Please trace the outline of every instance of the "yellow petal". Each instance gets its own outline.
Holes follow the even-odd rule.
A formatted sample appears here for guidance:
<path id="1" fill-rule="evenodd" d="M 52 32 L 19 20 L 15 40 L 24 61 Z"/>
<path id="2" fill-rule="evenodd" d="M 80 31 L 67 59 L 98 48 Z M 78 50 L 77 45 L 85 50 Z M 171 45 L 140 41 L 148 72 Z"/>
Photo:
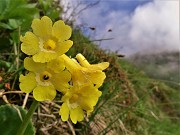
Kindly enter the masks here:
<path id="1" fill-rule="evenodd" d="M 64 60 L 60 55 L 58 58 L 51 61 L 47 63 L 47 68 L 51 69 L 52 70 L 56 73 L 58 73 L 64 70 L 65 69 Z"/>
<path id="2" fill-rule="evenodd" d="M 33 60 L 36 62 L 38 62 L 43 63 L 48 62 L 58 57 L 59 56 L 55 53 L 47 52 L 40 52 L 38 53 L 33 56 Z"/>
<path id="3" fill-rule="evenodd" d="M 69 117 L 69 109 L 66 103 L 65 104 L 64 102 L 60 108 L 59 115 L 61 115 L 62 122 L 63 121 L 67 121 Z"/>
<path id="4" fill-rule="evenodd" d="M 36 35 L 40 37 L 45 40 L 46 39 L 50 37 L 52 33 L 52 22 L 50 18 L 46 16 L 43 16 L 40 21 L 40 19 L 34 19 L 31 26 L 33 30 L 33 31 L 35 34 Z"/>
<path id="5" fill-rule="evenodd" d="M 93 110 L 94 106 L 96 105 L 98 101 L 98 97 L 91 95 L 93 96 L 89 97 L 84 98 L 86 97 L 82 98 L 83 97 L 79 98 L 78 104 L 81 106 L 82 109 L 87 111 L 92 110 Z"/>
<path id="6" fill-rule="evenodd" d="M 64 93 L 68 90 L 70 86 L 68 82 L 71 80 L 71 74 L 67 71 L 62 71 L 62 72 L 54 74 L 53 75 L 52 79 L 51 80 L 52 83 L 57 90 L 63 93 Z"/>
<path id="7" fill-rule="evenodd" d="M 90 80 L 90 79 L 88 75 L 87 76 L 86 72 L 83 72 L 82 70 L 78 70 L 72 73 L 72 77 L 73 85 L 81 85 L 88 84 L 89 85 L 94 83 Z"/>
<path id="8" fill-rule="evenodd" d="M 60 21 L 55 22 L 53 26 L 52 31 L 53 36 L 57 38 L 59 42 L 60 40 L 61 42 L 66 40 L 70 38 L 72 31 L 71 27 L 67 25 L 66 26 L 62 20 L 58 20 Z"/>
<path id="9" fill-rule="evenodd" d="M 31 32 L 26 32 L 25 36 L 23 38 L 21 35 L 20 39 L 22 43 L 21 45 L 21 49 L 25 54 L 29 55 L 33 55 L 37 53 L 40 49 L 39 48 L 39 39 Z"/>
<path id="10" fill-rule="evenodd" d="M 104 70 L 109 67 L 109 62 L 104 62 L 97 64 L 93 64 L 88 67 L 89 69 L 94 70 Z"/>
<path id="11" fill-rule="evenodd" d="M 69 40 L 62 42 L 58 42 L 55 50 L 58 54 L 59 56 L 65 53 L 72 47 L 73 43 L 73 41 Z"/>
<path id="12" fill-rule="evenodd" d="M 35 74 L 31 72 L 29 72 L 26 76 L 22 75 L 20 75 L 19 82 L 20 80 L 20 85 L 19 86 L 21 90 L 22 91 L 26 93 L 30 93 L 37 85 L 35 78 Z"/>
<path id="13" fill-rule="evenodd" d="M 79 53 L 79 54 L 76 55 L 76 57 L 78 61 L 81 65 L 82 66 L 90 69 L 91 70 L 103 70 L 107 68 L 108 66 L 109 68 L 109 62 L 104 62 L 97 64 L 89 64 L 89 63 L 83 55 Z"/>
<path id="14" fill-rule="evenodd" d="M 87 79 L 88 78 L 93 84 L 98 84 L 96 85 L 101 86 L 103 84 L 104 80 L 106 77 L 105 73 L 101 71 L 87 71 L 85 74 Z"/>
<path id="15" fill-rule="evenodd" d="M 72 96 L 72 92 L 70 92 L 69 90 L 62 96 L 61 101 L 65 102 L 69 100 Z"/>
<path id="16" fill-rule="evenodd" d="M 77 92 L 81 94 L 81 96 L 79 98 L 78 103 L 81 107 L 82 109 L 87 110 L 93 110 L 93 107 L 97 104 L 98 100 L 102 93 L 101 91 L 100 91 L 96 88 L 92 86 L 87 86 L 83 87 Z"/>
<path id="17" fill-rule="evenodd" d="M 79 53 L 79 54 L 76 55 L 76 57 L 78 61 L 81 65 L 81 66 L 86 67 L 90 66 L 90 64 L 89 63 L 83 55 Z"/>
<path id="18" fill-rule="evenodd" d="M 76 124 L 78 120 L 79 121 L 82 121 L 84 118 L 84 114 L 83 110 L 79 107 L 75 108 L 70 110 L 70 117 L 73 123 Z"/>
<path id="19" fill-rule="evenodd" d="M 79 98 L 79 102 L 78 102 L 82 109 L 88 111 L 89 110 L 93 110 L 93 107 L 96 105 L 97 101 L 96 99 L 96 101 L 90 98 L 86 98 L 82 99 Z"/>
<path id="20" fill-rule="evenodd" d="M 82 86 L 79 90 L 75 90 L 78 92 L 76 93 L 82 93 L 80 94 L 84 97 L 88 97 L 92 98 L 96 97 L 99 98 L 101 96 L 102 92 L 100 91 L 92 85 L 86 85 Z"/>
<path id="21" fill-rule="evenodd" d="M 101 71 L 97 70 L 98 71 L 94 70 L 96 71 L 92 70 L 89 70 L 85 68 L 81 68 L 81 69 L 82 70 L 78 71 L 72 73 L 72 77 L 73 83 L 77 83 L 76 84 L 78 83 L 82 85 L 86 83 L 90 84 L 89 83 L 95 84 L 100 87 L 103 83 L 103 82 L 106 77 L 105 73 Z"/>
<path id="22" fill-rule="evenodd" d="M 56 95 L 56 91 L 54 87 L 52 86 L 37 86 L 33 91 L 33 95 L 36 100 L 38 101 L 53 100 L 54 99 Z"/>
<path id="23" fill-rule="evenodd" d="M 73 85 L 77 85 L 81 86 L 85 84 L 92 85 L 90 84 L 94 84 L 93 83 L 91 79 L 87 73 L 82 70 L 79 70 L 78 68 L 78 70 L 71 72 L 72 76 L 72 79 Z"/>
<path id="24" fill-rule="evenodd" d="M 65 60 L 64 61 L 66 67 L 72 74 L 77 71 L 80 67 L 80 65 L 79 65 L 74 61 L 66 55 L 64 53 L 61 57 Z"/>
<path id="25" fill-rule="evenodd" d="M 30 70 L 28 71 L 39 72 L 43 70 L 44 70 L 46 65 L 44 63 L 40 63 L 34 62 L 32 58 L 26 57 L 24 60 L 24 65 L 25 69 Z"/>

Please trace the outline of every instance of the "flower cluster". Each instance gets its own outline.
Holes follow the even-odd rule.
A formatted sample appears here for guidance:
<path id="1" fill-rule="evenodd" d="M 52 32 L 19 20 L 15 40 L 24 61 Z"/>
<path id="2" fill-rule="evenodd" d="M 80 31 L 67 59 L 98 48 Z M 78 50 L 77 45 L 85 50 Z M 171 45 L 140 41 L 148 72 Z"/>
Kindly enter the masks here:
<path id="1" fill-rule="evenodd" d="M 40 19 L 34 19 L 31 25 L 33 32 L 26 32 L 25 36 L 21 36 L 21 50 L 30 57 L 24 58 L 24 66 L 29 72 L 25 75 L 20 75 L 19 82 L 20 80 L 20 88 L 22 92 L 28 93 L 33 92 L 34 98 L 38 101 L 52 100 L 56 97 L 57 91 L 62 92 L 62 105 L 59 112 L 63 121 L 67 121 L 70 117 L 73 123 L 77 124 L 77 121 L 83 121 L 85 113 L 90 114 L 93 110 L 95 105 L 97 104 L 98 100 L 102 93 L 97 89 L 102 85 L 104 80 L 106 76 L 103 70 L 109 66 L 109 62 L 104 62 L 97 64 L 90 64 L 85 58 L 82 54 L 77 54 L 75 59 L 68 57 L 65 53 L 70 49 L 73 44 L 73 42 L 69 39 L 73 30 L 61 20 L 57 21 L 53 25 L 51 19 L 45 16 Z"/>

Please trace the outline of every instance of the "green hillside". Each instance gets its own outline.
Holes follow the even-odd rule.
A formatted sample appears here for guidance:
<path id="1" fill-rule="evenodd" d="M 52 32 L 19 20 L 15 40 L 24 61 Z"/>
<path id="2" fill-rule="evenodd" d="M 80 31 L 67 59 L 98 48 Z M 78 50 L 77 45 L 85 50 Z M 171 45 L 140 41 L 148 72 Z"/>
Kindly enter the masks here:
<path id="1" fill-rule="evenodd" d="M 180 90 L 180 84 L 179 86 L 180 80 L 180 55 L 178 51 L 173 51 L 175 52 L 164 52 L 158 53 L 152 54 L 154 53 L 146 54 L 135 54 L 128 58 L 128 62 L 129 61 L 135 65 L 138 68 L 144 71 L 149 76 L 152 78 L 157 79 L 164 82 L 165 83 L 174 88 Z"/>
<path id="2" fill-rule="evenodd" d="M 97 105 L 96 106 L 94 111 L 81 122 L 74 124 L 70 121 L 66 122 L 62 121 L 59 115 L 59 108 L 62 103 L 61 96 L 57 96 L 53 101 L 42 101 L 33 116 L 33 123 L 37 135 L 96 135 L 180 135 L 180 93 L 177 89 L 166 84 L 162 81 L 147 76 L 144 71 L 130 63 L 129 61 L 124 58 L 119 58 L 116 54 L 100 48 L 83 35 L 82 31 L 74 27 L 71 39 L 74 43 L 72 48 L 66 54 L 74 58 L 77 53 L 82 53 L 91 64 L 96 63 L 104 62 L 106 61 L 110 63 L 110 67 L 104 71 L 107 77 L 104 83 L 100 88 L 102 94 Z M 28 111 L 33 100 L 32 94 L 28 95 L 21 92 L 19 88 L 19 75 L 26 72 L 23 65 L 23 61 L 26 56 L 20 50 L 20 45 L 19 36 L 30 29 L 29 20 L 31 22 L 34 16 L 40 16 L 47 15 L 53 20 L 59 20 L 59 7 L 55 6 L 58 4 L 53 4 L 51 0 L 42 2 L 41 0 L 34 4 L 28 6 L 26 2 L 18 3 L 13 0 L 8 0 L 14 2 L 13 5 L 21 5 L 21 7 L 33 10 L 32 15 L 21 16 L 21 14 L 18 16 L 11 14 L 13 16 L 5 16 L 0 18 L 0 33 L 1 31 L 0 44 L 0 107 L 6 104 L 23 106 L 26 97 L 27 101 L 24 107 Z M 11 6 L 9 4 L 6 11 L 2 10 L 3 6 L 0 6 L 0 11 L 8 12 Z M 21 29 L 20 25 L 27 24 L 27 26 Z M 21 10 L 16 12 L 21 13 Z M 9 18 L 14 19 L 14 22 Z"/>

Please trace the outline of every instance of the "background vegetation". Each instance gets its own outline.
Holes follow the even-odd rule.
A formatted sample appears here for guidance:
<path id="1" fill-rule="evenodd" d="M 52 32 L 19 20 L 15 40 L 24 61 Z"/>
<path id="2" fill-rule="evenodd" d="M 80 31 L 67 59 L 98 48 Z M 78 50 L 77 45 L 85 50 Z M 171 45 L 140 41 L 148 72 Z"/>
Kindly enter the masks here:
<path id="1" fill-rule="evenodd" d="M 134 64 L 134 65 L 140 69 L 145 71 L 147 75 L 151 77 L 151 78 L 155 78 L 161 81 L 162 81 L 168 85 L 169 85 L 174 88 L 180 90 L 180 88 L 178 84 L 180 84 L 180 55 L 178 49 L 177 51 L 171 52 L 164 52 L 153 54 L 154 53 L 148 54 L 136 54 L 129 58 L 128 57 L 128 61 L 129 61 Z"/>
<path id="2" fill-rule="evenodd" d="M 141 62 L 137 65 L 144 64 L 139 69 L 129 62 L 124 58 L 119 57 L 114 53 L 100 49 L 97 45 L 93 44 L 88 38 L 84 36 L 80 29 L 73 27 L 73 22 L 68 21 L 69 25 L 72 25 L 73 29 L 73 34 L 71 38 L 74 42 L 74 44 L 68 54 L 73 57 L 80 52 L 87 58 L 90 63 L 98 63 L 104 61 L 110 62 L 110 66 L 106 71 L 107 77 L 104 84 L 100 89 L 103 93 L 93 113 L 83 121 L 75 125 L 70 122 L 62 122 L 58 113 L 61 104 L 60 97 L 57 97 L 54 101 L 42 102 L 38 109 L 34 114 L 33 121 L 37 135 L 57 135 L 61 134 L 94 135 L 101 135 L 105 134 L 110 135 L 180 135 L 180 126 L 180 94 L 178 80 L 171 80 L 172 84 L 168 85 L 162 81 L 157 80 L 150 77 L 154 77 L 151 73 L 155 73 L 157 68 L 151 64 Z M 26 57 L 20 50 L 20 44 L 19 37 L 29 30 L 31 30 L 30 26 L 33 18 L 45 15 L 49 16 L 53 21 L 60 19 L 63 9 L 59 3 L 52 0 L 27 0 L 0 0 L 0 106 L 6 104 L 10 104 L 22 106 L 28 110 L 33 98 L 33 96 L 22 93 L 19 88 L 19 83 L 18 79 L 20 74 L 25 72 L 22 61 Z M 176 74 L 169 73 L 169 76 L 177 78 L 179 72 L 175 70 Z M 141 56 L 140 61 L 146 62 L 148 58 L 144 59 Z M 163 57 L 161 60 L 162 63 L 168 61 Z M 141 68 L 145 65 L 146 67 L 146 73 Z M 145 74 L 152 75 L 149 77 Z M 153 57 L 157 60 L 156 56 Z M 161 53 L 159 56 L 163 56 Z"/>

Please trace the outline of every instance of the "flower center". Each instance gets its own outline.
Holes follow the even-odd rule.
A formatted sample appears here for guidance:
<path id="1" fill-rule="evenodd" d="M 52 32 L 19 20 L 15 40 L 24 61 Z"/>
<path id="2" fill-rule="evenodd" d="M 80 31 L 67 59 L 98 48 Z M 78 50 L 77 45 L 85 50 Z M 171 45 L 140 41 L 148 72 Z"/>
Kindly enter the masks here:
<path id="1" fill-rule="evenodd" d="M 49 76 L 48 75 L 44 75 L 43 78 L 44 80 L 48 80 L 49 78 Z"/>
<path id="2" fill-rule="evenodd" d="M 50 40 L 47 40 L 44 44 L 43 48 L 49 50 L 54 50 L 56 47 L 56 42 L 54 40 L 48 39 Z"/>
<path id="3" fill-rule="evenodd" d="M 46 82 L 44 81 L 48 81 L 51 77 L 52 76 L 49 72 L 45 71 L 41 73 L 40 76 L 41 81 Z"/>

